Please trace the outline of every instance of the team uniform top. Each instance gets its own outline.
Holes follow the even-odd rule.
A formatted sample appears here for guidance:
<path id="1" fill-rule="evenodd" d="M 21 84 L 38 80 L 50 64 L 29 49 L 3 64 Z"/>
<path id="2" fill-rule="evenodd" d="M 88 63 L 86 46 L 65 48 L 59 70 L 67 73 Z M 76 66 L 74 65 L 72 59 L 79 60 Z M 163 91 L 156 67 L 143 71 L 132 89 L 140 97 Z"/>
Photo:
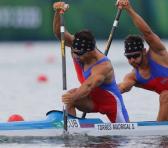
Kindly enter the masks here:
<path id="1" fill-rule="evenodd" d="M 95 88 L 90 94 L 92 101 L 93 99 L 94 104 L 94 108 L 93 112 L 99 112 L 103 114 L 106 114 L 110 121 L 114 123 L 117 122 L 128 122 L 128 114 L 124 104 L 123 99 L 119 90 L 116 83 L 115 78 L 111 83 L 107 84 L 102 84 L 98 87 Z M 78 60 L 77 62 L 74 58 L 74 62 L 78 77 L 79 81 L 82 83 L 89 77 L 91 73 L 91 69 L 98 64 L 109 61 L 109 60 L 106 56 L 98 61 L 86 70 L 84 72 L 83 66 Z"/>
<path id="2" fill-rule="evenodd" d="M 151 59 L 150 55 L 148 55 L 148 59 L 150 68 L 150 77 L 148 79 L 144 79 L 140 74 L 137 68 L 136 70 L 136 74 L 137 84 L 139 84 L 141 88 L 145 88 L 145 89 L 157 92 L 159 95 L 162 91 L 167 90 L 168 90 L 168 67 L 165 67 L 157 63 L 153 60 Z"/>

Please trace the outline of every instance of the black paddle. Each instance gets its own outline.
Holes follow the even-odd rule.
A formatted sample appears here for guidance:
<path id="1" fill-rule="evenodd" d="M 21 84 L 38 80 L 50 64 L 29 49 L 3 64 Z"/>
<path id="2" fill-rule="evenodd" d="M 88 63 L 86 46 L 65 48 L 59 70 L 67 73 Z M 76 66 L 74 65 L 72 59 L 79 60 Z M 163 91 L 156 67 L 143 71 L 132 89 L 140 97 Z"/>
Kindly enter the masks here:
<path id="1" fill-rule="evenodd" d="M 122 9 L 118 9 L 117 12 L 116 17 L 115 15 L 115 20 L 114 20 L 112 28 L 108 39 L 104 54 L 107 56 L 112 42 L 114 35 L 114 33 L 118 25 L 120 16 L 122 11 Z"/>
<path id="2" fill-rule="evenodd" d="M 115 17 L 115 20 L 114 20 L 112 28 L 108 39 L 104 54 L 107 56 L 108 53 L 113 39 L 114 35 L 114 33 L 118 25 L 119 20 L 122 10 L 123 9 L 119 9 L 118 8 L 117 13 Z M 85 118 L 86 117 L 86 113 L 85 112 L 82 114 L 82 118 Z"/>
<path id="3" fill-rule="evenodd" d="M 62 9 L 60 12 L 60 24 L 61 40 L 61 46 L 62 62 L 62 69 L 63 85 L 63 93 L 66 89 L 67 91 L 67 87 L 66 72 L 66 59 L 65 46 L 64 31 L 65 33 L 64 20 L 64 15 L 63 17 L 64 12 Z M 67 127 L 67 123 L 68 115 L 65 103 L 63 106 L 63 113 L 64 129 L 64 133 L 67 133 L 68 128 Z"/>

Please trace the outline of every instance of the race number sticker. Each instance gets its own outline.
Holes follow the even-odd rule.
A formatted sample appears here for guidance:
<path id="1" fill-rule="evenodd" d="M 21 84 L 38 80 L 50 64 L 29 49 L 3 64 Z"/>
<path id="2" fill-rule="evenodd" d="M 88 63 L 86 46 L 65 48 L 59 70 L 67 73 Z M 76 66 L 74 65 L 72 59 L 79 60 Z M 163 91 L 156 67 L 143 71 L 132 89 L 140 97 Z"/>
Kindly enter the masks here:
<path id="1" fill-rule="evenodd" d="M 68 128 L 80 128 L 80 125 L 78 120 L 76 119 L 68 119 Z"/>
<path id="2" fill-rule="evenodd" d="M 98 124 L 97 123 L 96 128 L 101 131 L 114 130 L 132 130 L 136 129 L 137 125 L 137 123 L 107 123 L 103 124 Z"/>

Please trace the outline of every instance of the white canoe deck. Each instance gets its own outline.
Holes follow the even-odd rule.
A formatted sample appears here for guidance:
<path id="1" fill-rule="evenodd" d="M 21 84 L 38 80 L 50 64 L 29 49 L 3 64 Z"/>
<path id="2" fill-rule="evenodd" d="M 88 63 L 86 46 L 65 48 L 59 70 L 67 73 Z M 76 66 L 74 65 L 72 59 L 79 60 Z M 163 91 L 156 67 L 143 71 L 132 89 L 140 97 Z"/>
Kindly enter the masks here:
<path id="1" fill-rule="evenodd" d="M 149 122 L 141 122 L 119 123 L 103 123 L 103 121 L 98 118 L 83 119 L 81 118 L 70 117 L 68 120 L 68 132 L 71 134 L 76 134 L 94 136 L 155 136 L 153 135 L 162 136 L 168 136 L 168 122 L 157 122 L 153 121 Z M 0 123 L 0 136 L 6 136 L 13 137 L 19 136 L 24 137 L 29 136 L 46 137 L 61 136 L 63 133 L 63 129 L 62 112 L 58 111 L 54 112 L 52 112 L 48 114 L 46 119 L 45 120 L 37 121 L 25 121 Z"/>

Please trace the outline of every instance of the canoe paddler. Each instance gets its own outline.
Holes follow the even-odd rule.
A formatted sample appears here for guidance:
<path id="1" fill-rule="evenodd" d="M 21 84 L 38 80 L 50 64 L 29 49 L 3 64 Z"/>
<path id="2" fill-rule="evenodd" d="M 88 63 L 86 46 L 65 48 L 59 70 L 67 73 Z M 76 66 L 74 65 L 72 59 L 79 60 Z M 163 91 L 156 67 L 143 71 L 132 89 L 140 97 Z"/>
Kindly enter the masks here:
<path id="1" fill-rule="evenodd" d="M 66 46 L 70 47 L 71 49 L 72 56 L 79 80 L 82 84 L 78 87 L 70 90 L 62 96 L 62 101 L 67 105 L 68 113 L 76 115 L 74 108 L 76 108 L 83 112 L 90 113 L 94 113 L 98 112 L 104 114 L 106 114 L 109 120 L 114 123 L 119 122 L 128 122 L 128 116 L 127 111 L 124 104 L 123 99 L 117 85 L 115 80 L 114 71 L 110 60 L 103 54 L 99 51 L 96 45 L 95 38 L 90 30 L 85 29 L 78 32 L 74 35 L 70 34 L 66 29 L 65 34 L 65 40 Z M 64 2 L 57 2 L 52 5 L 56 11 L 55 13 L 53 26 L 55 35 L 60 39 L 60 16 L 59 11 L 63 9 L 65 13 L 69 8 Z"/>
<path id="2" fill-rule="evenodd" d="M 124 43 L 125 47 L 124 48 L 124 54 L 127 59 L 129 64 L 133 67 L 133 70 L 129 73 L 125 75 L 124 79 L 119 85 L 119 87 L 122 93 L 129 91 L 133 86 L 139 87 L 148 90 L 153 91 L 159 94 L 159 110 L 157 118 L 158 121 L 167 121 L 168 119 L 168 51 L 167 51 L 165 46 L 161 40 L 151 29 L 148 24 L 144 21 L 142 17 L 137 14 L 131 5 L 129 1 L 130 0 L 118 0 L 117 2 L 117 6 L 126 10 L 127 14 L 129 15 L 132 20 L 134 24 L 143 35 L 144 36 L 136 35 L 128 35 L 125 40 Z M 147 48 L 144 47 L 144 40 L 145 40 L 149 47 Z"/>

